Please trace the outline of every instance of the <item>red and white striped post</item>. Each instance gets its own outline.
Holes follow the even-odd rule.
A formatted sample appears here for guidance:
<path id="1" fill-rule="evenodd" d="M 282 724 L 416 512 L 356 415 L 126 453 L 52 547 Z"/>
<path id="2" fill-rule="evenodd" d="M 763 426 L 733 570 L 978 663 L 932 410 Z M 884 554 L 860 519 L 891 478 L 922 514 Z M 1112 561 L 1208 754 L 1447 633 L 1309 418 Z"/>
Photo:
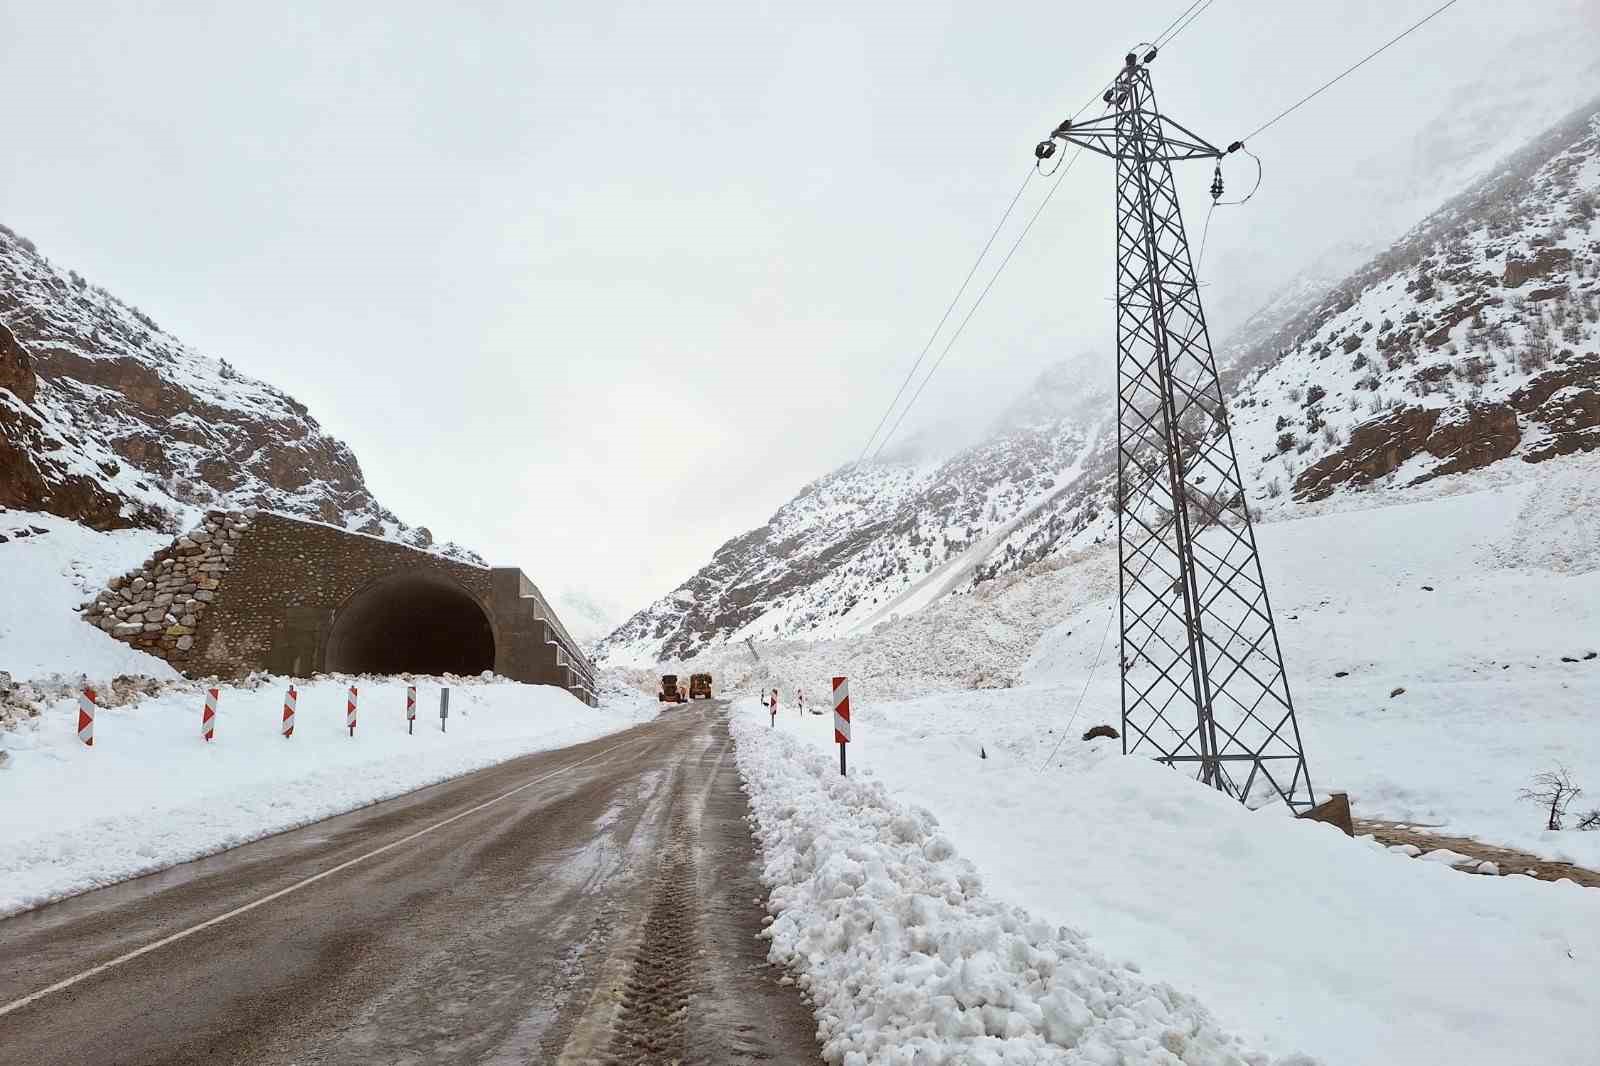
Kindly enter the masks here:
<path id="1" fill-rule="evenodd" d="M 847 677 L 834 677 L 832 681 L 834 712 L 835 740 L 839 746 L 841 775 L 845 775 L 847 771 L 846 749 L 851 737 L 851 727 L 848 682 Z"/>
<path id="2" fill-rule="evenodd" d="M 295 686 L 291 684 L 286 694 L 283 706 L 283 715 L 281 733 L 286 739 L 292 737 L 294 730 L 295 713 L 297 701 L 297 693 Z"/>
<path id="3" fill-rule="evenodd" d="M 413 734 L 414 723 L 416 716 L 416 686 L 407 686 L 406 701 L 406 717 L 408 725 L 408 735 Z"/>
<path id="4" fill-rule="evenodd" d="M 214 739 L 214 725 L 219 695 L 219 691 L 216 687 L 207 690 L 202 719 L 202 736 L 204 741 L 209 742 Z"/>
<path id="5" fill-rule="evenodd" d="M 96 695 L 93 689 L 85 686 L 80 693 L 78 723 L 78 737 L 87 746 L 93 746 L 94 740 L 94 717 L 96 706 Z"/>
<path id="6" fill-rule="evenodd" d="M 347 703 L 347 726 L 349 730 L 349 734 L 352 738 L 356 729 L 358 691 L 357 687 L 353 685 L 348 688 Z"/>

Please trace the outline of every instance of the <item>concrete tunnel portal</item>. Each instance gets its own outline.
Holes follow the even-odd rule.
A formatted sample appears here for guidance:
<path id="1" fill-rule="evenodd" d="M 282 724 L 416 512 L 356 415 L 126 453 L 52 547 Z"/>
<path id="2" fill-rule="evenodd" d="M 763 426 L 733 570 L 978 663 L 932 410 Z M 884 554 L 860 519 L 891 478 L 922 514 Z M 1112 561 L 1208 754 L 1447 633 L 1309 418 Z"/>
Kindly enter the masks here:
<path id="1" fill-rule="evenodd" d="M 473 675 L 495 668 L 496 638 L 486 611 L 471 594 L 449 578 L 422 569 L 388 576 L 356 592 L 336 611 L 328 638 L 325 661 L 327 671 L 345 673 L 396 674 L 400 673 Z"/>

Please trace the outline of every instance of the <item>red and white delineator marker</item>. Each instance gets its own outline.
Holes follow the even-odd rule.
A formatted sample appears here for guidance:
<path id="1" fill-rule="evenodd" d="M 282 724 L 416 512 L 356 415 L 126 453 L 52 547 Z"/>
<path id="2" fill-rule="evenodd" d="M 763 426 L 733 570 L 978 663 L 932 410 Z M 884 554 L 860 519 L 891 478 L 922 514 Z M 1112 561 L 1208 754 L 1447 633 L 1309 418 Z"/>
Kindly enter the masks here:
<path id="1" fill-rule="evenodd" d="M 205 741 L 209 742 L 214 739 L 214 724 L 219 696 L 219 690 L 211 687 L 207 692 L 203 710 L 202 725 L 202 736 Z"/>
<path id="2" fill-rule="evenodd" d="M 408 725 L 408 735 L 412 733 L 416 716 L 416 686 L 407 686 L 406 701 L 406 717 Z"/>
<path id="3" fill-rule="evenodd" d="M 292 737 L 294 730 L 295 712 L 297 701 L 297 692 L 294 685 L 290 685 L 286 694 L 283 707 L 282 734 L 286 739 Z"/>
<path id="4" fill-rule="evenodd" d="M 840 748 L 841 775 L 846 774 L 846 747 L 851 738 L 851 727 L 848 682 L 847 677 L 833 677 L 832 683 L 834 706 L 834 717 L 835 739 Z"/>
<path id="5" fill-rule="evenodd" d="M 352 685 L 348 688 L 347 703 L 347 726 L 350 734 L 353 738 L 357 720 L 357 709 L 358 691 L 357 687 Z"/>
<path id="6" fill-rule="evenodd" d="M 96 705 L 96 694 L 92 688 L 86 687 L 81 690 L 79 701 L 78 737 L 87 746 L 93 746 L 94 740 L 94 716 Z"/>

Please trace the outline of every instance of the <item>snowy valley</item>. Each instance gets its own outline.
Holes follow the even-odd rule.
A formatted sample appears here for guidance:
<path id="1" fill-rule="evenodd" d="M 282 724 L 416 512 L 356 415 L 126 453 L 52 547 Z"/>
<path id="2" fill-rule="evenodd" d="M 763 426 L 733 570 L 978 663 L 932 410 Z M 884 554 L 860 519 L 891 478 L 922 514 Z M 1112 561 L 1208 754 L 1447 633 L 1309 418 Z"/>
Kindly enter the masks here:
<path id="1" fill-rule="evenodd" d="M 1275 630 L 1315 799 L 1349 798 L 1351 834 L 1269 794 L 1243 802 L 1127 748 L 1124 678 L 1139 664 L 1119 640 L 1124 587 L 1116 398 L 1080 357 L 1050 368 L 975 441 L 916 436 L 817 478 L 667 594 L 627 618 L 563 557 L 548 562 L 567 589 L 546 600 L 528 577 L 406 523 L 372 496 L 355 455 L 285 392 L 189 347 L 137 310 L 0 228 L 0 957 L 24 960 L 0 975 L 0 1061 L 827 1063 L 831 1066 L 1438 1066 L 1600 1063 L 1600 99 L 1541 132 L 1332 287 L 1293 281 L 1216 348 L 1221 395 L 1243 487 L 1198 537 L 1252 531 L 1271 604 L 1245 603 Z M 114 637 L 197 640 L 195 615 L 244 620 L 205 639 L 236 671 L 212 676 Z M 326 657 L 336 646 L 389 662 L 467 646 L 489 656 L 466 667 L 334 668 Z M 262 569 L 233 568 L 250 524 L 221 512 L 302 519 L 250 542 Z M 716 698 L 671 703 L 667 678 L 706 673 Z M 550 674 L 508 674 L 512 646 L 548 658 Z M 556 500 L 548 520 L 582 524 L 584 501 Z M 348 557 L 316 547 L 330 531 L 360 537 Z M 585 655 L 602 667 L 597 687 L 570 683 Z M 849 715 L 833 717 L 834 679 L 848 677 Z M 232 614 L 210 606 L 231 572 Z"/>

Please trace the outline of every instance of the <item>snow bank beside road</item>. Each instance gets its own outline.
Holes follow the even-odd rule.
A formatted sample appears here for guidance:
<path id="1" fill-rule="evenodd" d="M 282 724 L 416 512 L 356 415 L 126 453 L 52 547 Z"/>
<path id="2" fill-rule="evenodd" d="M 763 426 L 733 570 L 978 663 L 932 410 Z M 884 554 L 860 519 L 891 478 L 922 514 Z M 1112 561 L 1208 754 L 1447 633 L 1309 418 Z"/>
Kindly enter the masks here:
<path id="1" fill-rule="evenodd" d="M 1512 876 L 1476 876 L 1390 854 L 1379 846 L 1270 811 L 1251 812 L 1180 774 L 1142 758 L 1120 756 L 1118 741 L 1080 741 L 1084 728 L 1103 719 L 1087 709 L 1061 743 L 1049 771 L 1039 769 L 1055 746 L 1082 682 L 1013 690 L 957 693 L 886 705 L 853 700 L 850 772 L 883 784 L 894 803 L 929 807 L 956 848 L 979 867 L 990 890 L 1050 922 L 1068 922 L 1086 932 L 1095 950 L 1137 962 L 1144 974 L 1202 999 L 1230 1028 L 1272 1052 L 1300 1051 L 1346 1066 L 1495 1066 L 1522 1062 L 1590 1066 L 1600 1045 L 1600 891 Z M 776 732 L 813 759 L 838 767 L 829 718 L 780 714 Z"/>
<path id="2" fill-rule="evenodd" d="M 279 733 L 286 679 L 268 678 L 257 687 L 222 687 L 214 743 L 200 739 L 202 687 L 185 683 L 133 704 L 98 711 L 93 749 L 76 739 L 76 702 L 62 698 L 0 740 L 13 756 L 0 775 L 0 916 L 187 861 L 536 751 L 554 749 L 618 731 L 654 716 L 655 701 L 611 699 L 595 710 L 559 688 L 503 682 L 453 682 L 447 732 L 438 730 L 438 680 L 419 679 L 417 734 L 406 735 L 404 679 L 359 679 L 358 727 L 353 738 L 345 731 L 346 678 L 299 681 L 295 736 L 286 740 Z"/>
<path id="3" fill-rule="evenodd" d="M 83 622 L 73 609 L 101 590 L 111 578 L 139 564 L 172 538 L 166 534 L 144 530 L 125 530 L 102 533 L 50 514 L 0 510 L 0 608 L 0 668 L 18 681 L 56 676 L 86 674 L 94 680 L 121 674 L 139 674 L 165 679 L 179 676 L 167 663 L 114 639 L 97 628 Z"/>
<path id="4" fill-rule="evenodd" d="M 959 858 L 930 813 L 900 805 L 879 783 L 838 776 L 831 759 L 769 726 L 754 702 L 740 702 L 734 721 L 738 757 L 765 857 L 764 879 L 771 888 L 771 957 L 791 967 L 815 1004 L 825 1059 L 848 1066 L 911 1066 L 1074 1063 L 1137 1063 L 1158 1066 L 1254 1066 L 1270 1061 L 1221 1030 L 1197 1001 L 1113 964 L 1088 948 L 1082 935 L 986 897 L 973 865 Z M 1287 1066 L 1312 1062 L 1297 1055 L 1279 1061 Z"/>

